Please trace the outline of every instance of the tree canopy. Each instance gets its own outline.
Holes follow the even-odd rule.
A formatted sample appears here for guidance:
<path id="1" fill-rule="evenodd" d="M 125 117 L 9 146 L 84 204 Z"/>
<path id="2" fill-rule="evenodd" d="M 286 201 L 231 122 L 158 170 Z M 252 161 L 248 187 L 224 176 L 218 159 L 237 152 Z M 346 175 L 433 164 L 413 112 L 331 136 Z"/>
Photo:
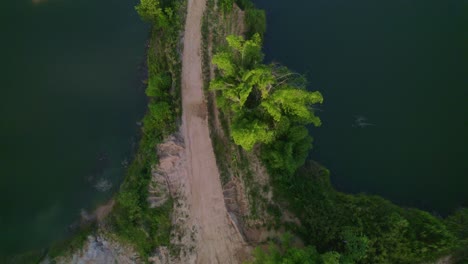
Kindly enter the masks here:
<path id="1" fill-rule="evenodd" d="M 231 132 L 234 142 L 249 152 L 257 145 L 263 145 L 265 161 L 275 167 L 283 167 L 290 174 L 303 164 L 309 150 L 312 146 L 312 140 L 308 133 L 306 126 L 310 124 L 321 126 L 321 120 L 314 114 L 313 105 L 324 102 L 320 92 L 311 92 L 306 89 L 305 77 L 276 64 L 263 64 L 264 55 L 261 50 L 262 42 L 260 34 L 254 34 L 251 39 L 245 39 L 241 36 L 230 35 L 226 38 L 227 46 L 213 56 L 212 63 L 217 66 L 218 76 L 210 82 L 210 90 L 219 91 L 217 99 L 218 106 L 230 115 L 232 123 Z"/>

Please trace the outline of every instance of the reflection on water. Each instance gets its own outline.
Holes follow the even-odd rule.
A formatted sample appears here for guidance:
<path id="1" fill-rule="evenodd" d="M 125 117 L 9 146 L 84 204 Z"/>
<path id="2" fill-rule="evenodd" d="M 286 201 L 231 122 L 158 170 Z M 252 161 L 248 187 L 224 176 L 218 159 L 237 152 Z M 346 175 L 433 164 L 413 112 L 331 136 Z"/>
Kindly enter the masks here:
<path id="1" fill-rule="evenodd" d="M 96 183 L 94 186 L 94 188 L 100 192 L 105 192 L 109 191 L 112 187 L 112 183 L 107 179 L 103 178 L 100 178 Z"/>
<path id="2" fill-rule="evenodd" d="M 375 126 L 375 124 L 371 123 L 368 122 L 367 118 L 361 115 L 357 115 L 359 116 L 355 116 L 355 120 L 352 126 L 352 127 L 359 128 L 365 128 L 371 126 Z"/>
<path id="3" fill-rule="evenodd" d="M 0 257 L 23 251 L 47 247 L 51 241 L 67 236 L 67 226 L 79 219 L 81 209 L 90 210 L 109 198 L 120 184 L 124 171 L 121 161 L 131 156 L 135 136 L 139 128 L 134 124 L 141 119 L 145 110 L 144 88 L 141 83 L 140 68 L 143 63 L 147 28 L 140 20 L 134 10 L 137 0 L 122 1 L 106 0 L 19 0 L 2 2 L 2 40 L 0 44 L 3 52 L 0 67 L 1 92 L 0 100 L 0 195 Z"/>
<path id="4" fill-rule="evenodd" d="M 45 3 L 48 1 L 46 0 L 32 0 L 32 2 L 34 5 L 43 4 L 41 3 Z"/>

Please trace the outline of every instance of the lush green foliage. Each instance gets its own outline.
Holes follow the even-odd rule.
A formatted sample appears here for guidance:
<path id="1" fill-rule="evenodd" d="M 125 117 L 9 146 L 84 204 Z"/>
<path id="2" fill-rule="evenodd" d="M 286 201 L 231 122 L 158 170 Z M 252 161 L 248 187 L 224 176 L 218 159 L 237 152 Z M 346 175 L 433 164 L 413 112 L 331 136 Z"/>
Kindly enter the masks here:
<path id="1" fill-rule="evenodd" d="M 448 217 L 445 221 L 446 224 L 448 228 L 456 234 L 461 240 L 466 240 L 464 241 L 468 242 L 468 208 L 463 208 L 461 209 L 460 209 L 452 215 Z"/>
<path id="2" fill-rule="evenodd" d="M 160 98 L 164 98 L 168 97 L 168 92 L 161 88 L 162 87 L 170 87 L 171 83 L 171 78 L 168 74 L 162 73 L 158 73 L 160 74 L 154 73 L 156 74 L 152 74 L 152 75 L 148 81 L 148 85 L 146 91 L 146 95 L 149 97 Z"/>
<path id="3" fill-rule="evenodd" d="M 140 2 L 135 8 L 138 13 L 142 19 L 148 22 L 151 22 L 154 26 L 159 27 L 166 28 L 168 27 L 173 15 L 173 11 L 170 7 L 162 8 L 160 1 L 156 0 L 140 0 Z"/>
<path id="4" fill-rule="evenodd" d="M 321 263 L 332 264 L 339 264 L 339 253 L 327 253 L 321 256 L 314 247 L 309 246 L 301 249 L 293 247 L 279 249 L 278 247 L 271 243 L 267 252 L 264 252 L 261 248 L 256 248 L 253 253 L 255 260 L 249 263 L 252 264 L 317 264 Z"/>
<path id="5" fill-rule="evenodd" d="M 455 234 L 458 238 L 460 242 L 458 247 L 454 254 L 454 259 L 459 263 L 468 264 L 468 208 L 462 208 L 452 215 L 448 217 L 445 221 L 447 228 Z"/>
<path id="6" fill-rule="evenodd" d="M 147 56 L 148 76 L 148 82 L 146 93 L 149 98 L 148 110 L 143 120 L 142 134 L 138 150 L 133 161 L 128 169 L 127 174 L 116 199 L 116 205 L 111 217 L 110 225 L 119 238 L 133 244 L 144 259 L 157 245 L 169 245 L 169 236 L 171 227 L 170 214 L 172 207 L 171 201 L 158 208 L 149 208 L 147 200 L 148 196 L 148 188 L 151 178 L 152 167 L 157 164 L 156 145 L 162 141 L 164 137 L 174 132 L 176 117 L 180 111 L 178 101 L 180 86 L 180 65 L 177 47 L 179 40 L 179 32 L 182 26 L 183 14 L 186 10 L 181 6 L 184 1 L 168 1 L 160 2 L 156 0 L 140 0 L 140 4 L 136 8 L 142 19 L 151 23 L 153 27 Z"/>
<path id="7" fill-rule="evenodd" d="M 219 0 L 218 4 L 223 12 L 230 12 L 232 9 L 234 4 L 234 0 Z"/>
<path id="8" fill-rule="evenodd" d="M 271 144 L 265 146 L 262 152 L 263 154 L 263 158 L 271 169 L 282 171 L 287 175 L 292 175 L 296 170 L 298 168 L 304 164 L 308 153 L 312 146 L 312 140 L 307 129 L 303 126 L 294 126 L 296 127 L 291 127 L 279 138 Z"/>
<path id="9" fill-rule="evenodd" d="M 329 181 L 329 172 L 316 164 L 311 162 L 290 178 L 279 176 L 281 170 L 269 169 L 274 175 L 274 185 L 277 197 L 289 204 L 289 208 L 298 216 L 302 223 L 301 227 L 296 227 L 295 231 L 300 234 L 307 244 L 315 245 L 320 252 L 335 251 L 341 253 L 340 263 L 418 263 L 424 260 L 433 259 L 449 252 L 460 243 L 453 234 L 441 220 L 421 210 L 401 208 L 378 196 L 360 195 L 348 195 L 335 191 Z"/>
<path id="10" fill-rule="evenodd" d="M 269 143 L 273 141 L 274 137 L 274 132 L 268 130 L 268 125 L 258 120 L 248 120 L 246 116 L 246 118 L 236 120 L 232 126 L 232 136 L 235 142 L 240 145 L 245 149 L 249 151 L 253 149 L 254 145 L 260 142 L 263 143 Z"/>
<path id="11" fill-rule="evenodd" d="M 283 168 L 285 173 L 291 175 L 297 168 L 303 164 L 308 152 L 312 145 L 312 141 L 305 126 L 311 124 L 320 127 L 320 119 L 314 115 L 312 105 L 323 102 L 320 92 L 310 92 L 305 89 L 306 82 L 302 76 L 289 71 L 287 68 L 276 65 L 266 65 L 262 63 L 264 55 L 261 51 L 261 39 L 259 34 L 255 34 L 251 39 L 246 40 L 242 37 L 231 35 L 227 37 L 228 47 L 214 55 L 212 62 L 218 67 L 219 76 L 210 82 L 210 90 L 220 91 L 218 98 L 218 106 L 230 114 L 232 123 L 230 133 L 235 143 L 249 151 L 259 144 L 263 144 L 263 159 L 274 168 Z"/>
<path id="12" fill-rule="evenodd" d="M 270 243 L 267 251 L 262 250 L 262 248 L 258 247 L 253 252 L 254 259 L 252 262 L 248 262 L 245 264 L 339 264 L 342 257 L 339 253 L 333 251 L 321 254 L 314 248 L 316 247 L 308 246 L 303 248 L 299 248 L 291 246 L 291 236 L 287 233 L 285 233 L 282 238 L 279 247 L 273 243 Z"/>

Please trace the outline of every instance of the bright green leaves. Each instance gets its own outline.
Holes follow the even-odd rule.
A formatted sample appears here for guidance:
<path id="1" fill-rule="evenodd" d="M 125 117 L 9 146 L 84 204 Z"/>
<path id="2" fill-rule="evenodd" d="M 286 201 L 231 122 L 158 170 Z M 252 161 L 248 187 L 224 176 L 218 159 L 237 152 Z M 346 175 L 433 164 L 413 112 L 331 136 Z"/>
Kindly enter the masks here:
<path id="1" fill-rule="evenodd" d="M 140 0 L 140 2 L 135 8 L 137 12 L 144 21 L 153 22 L 154 22 L 158 21 L 161 16 L 164 16 L 163 11 L 158 0 Z"/>
<path id="2" fill-rule="evenodd" d="M 221 77 L 214 79 L 210 84 L 210 90 L 221 90 L 224 98 L 223 103 L 227 103 L 232 111 L 237 112 L 241 110 L 253 90 L 258 78 L 254 78 L 254 71 L 247 76 L 248 81 L 242 81 L 244 73 L 250 69 L 259 66 L 259 70 L 265 66 L 257 64 L 262 61 L 263 55 L 261 52 L 261 38 L 257 35 L 251 40 L 244 40 L 244 38 L 240 36 L 231 35 L 226 38 L 229 46 L 229 51 L 220 52 L 214 55 L 212 62 L 217 67 L 221 74 Z"/>
<path id="3" fill-rule="evenodd" d="M 241 58 L 242 66 L 248 69 L 249 68 L 253 68 L 259 64 L 262 63 L 264 56 L 262 52 L 261 53 L 262 45 L 261 40 L 259 35 L 255 34 L 252 38 L 253 39 L 245 41 L 243 47 L 241 51 Z"/>
<path id="4" fill-rule="evenodd" d="M 140 0 L 140 2 L 135 8 L 135 9 L 143 21 L 149 22 L 153 24 L 157 27 L 166 29 L 170 27 L 170 22 L 175 14 L 171 8 L 162 8 L 159 0 Z"/>
<path id="5" fill-rule="evenodd" d="M 218 67 L 218 69 L 222 71 L 224 77 L 231 77 L 236 75 L 236 67 L 233 61 L 232 54 L 231 54 L 227 52 L 220 52 L 215 55 L 212 60 L 212 63 Z"/>
<path id="6" fill-rule="evenodd" d="M 226 89 L 223 93 L 224 97 L 230 101 L 231 102 L 230 107 L 232 111 L 238 112 L 241 110 L 245 103 L 252 90 L 253 87 L 247 84 L 243 83 L 238 83 L 237 86 Z"/>
<path id="7" fill-rule="evenodd" d="M 303 165 L 312 146 L 312 139 L 309 134 L 307 128 L 303 126 L 294 126 L 285 132 L 282 137 L 269 144 L 264 147 L 262 155 L 264 160 L 266 161 L 272 169 L 283 172 L 283 175 L 288 176 L 292 175 L 299 167 Z"/>
<path id="8" fill-rule="evenodd" d="M 281 171 L 284 176 L 292 176 L 296 170 L 305 163 L 309 151 L 312 147 L 312 140 L 307 129 L 304 125 L 313 124 L 320 127 L 321 122 L 319 118 L 314 115 L 311 106 L 316 103 L 320 103 L 324 100 L 319 92 L 310 92 L 303 90 L 292 88 L 284 88 L 274 92 L 266 99 L 261 103 L 261 107 L 269 114 L 274 121 L 278 139 L 272 143 L 264 147 L 262 154 L 263 158 L 271 168 L 277 171 Z"/>
<path id="9" fill-rule="evenodd" d="M 228 106 L 229 109 L 235 112 L 239 112 L 241 110 L 250 94 L 253 88 L 254 87 L 245 83 L 231 83 L 227 83 L 221 79 L 218 78 L 213 80 L 210 84 L 210 90 L 218 90 L 222 91 L 222 100 L 217 100 L 220 102 L 220 106 Z"/>
<path id="10" fill-rule="evenodd" d="M 234 89 L 228 90 L 230 91 L 234 91 L 232 98 L 234 99 L 235 98 L 238 103 L 240 107 L 243 107 L 245 103 L 253 88 L 251 85 L 245 83 L 241 83 Z M 228 95 L 230 94 L 228 93 L 227 93 Z"/>
<path id="11" fill-rule="evenodd" d="M 231 133 L 234 141 L 238 145 L 242 146 L 246 151 L 251 151 L 255 145 L 260 142 L 263 143 L 271 143 L 274 139 L 274 132 L 269 130 L 267 124 L 262 123 L 258 120 L 250 120 L 243 118 L 232 123 Z"/>
<path id="12" fill-rule="evenodd" d="M 275 91 L 268 99 L 263 101 L 261 105 L 273 118 L 276 122 L 280 121 L 283 115 L 287 115 L 293 120 L 302 124 L 308 124 L 312 123 L 316 126 L 320 126 L 321 122 L 319 118 L 314 115 L 311 106 L 314 104 L 323 102 L 323 98 L 319 91 L 311 92 L 290 87 Z"/>
<path id="13" fill-rule="evenodd" d="M 220 0 L 219 3 L 219 5 L 223 11 L 223 12 L 227 13 L 232 11 L 234 3 L 234 0 Z"/>
<path id="14" fill-rule="evenodd" d="M 272 86 L 276 81 L 271 68 L 267 66 L 262 65 L 262 66 L 253 69 L 244 73 L 242 77 L 242 81 L 247 84 L 251 86 L 255 86 L 260 92 L 262 98 L 267 98 Z"/>
<path id="15" fill-rule="evenodd" d="M 248 151 L 252 150 L 256 144 L 263 144 L 262 155 L 271 168 L 280 170 L 289 176 L 293 174 L 297 168 L 303 164 L 312 145 L 312 139 L 309 135 L 305 125 L 312 124 L 320 127 L 321 121 L 314 113 L 312 105 L 323 102 L 322 95 L 318 92 L 310 92 L 305 89 L 306 82 L 304 77 L 278 65 L 266 65 L 262 63 L 264 55 L 261 51 L 262 42 L 259 34 L 254 34 L 251 39 L 246 40 L 241 36 L 230 35 L 226 38 L 228 45 L 224 50 L 215 54 L 211 63 L 217 66 L 219 76 L 210 82 L 210 90 L 220 91 L 217 97 L 218 106 L 229 113 L 232 119 L 231 134 L 235 143 L 241 146 Z"/>
<path id="16" fill-rule="evenodd" d="M 159 6 L 159 2 L 156 0 L 140 0 L 140 2 L 135 8 L 140 17 L 144 20 L 150 22 L 154 21 L 158 14 L 162 12 L 162 10 Z"/>
<path id="17" fill-rule="evenodd" d="M 230 48 L 234 49 L 235 51 L 240 52 L 242 49 L 245 41 L 243 37 L 241 36 L 234 35 L 230 35 L 226 37 L 226 39 Z"/>
<path id="18" fill-rule="evenodd" d="M 226 38 L 229 47 L 233 56 L 235 63 L 244 69 L 248 69 L 253 68 L 262 62 L 264 56 L 261 51 L 262 45 L 260 36 L 256 33 L 250 40 L 246 40 L 241 36 L 231 35 Z"/>

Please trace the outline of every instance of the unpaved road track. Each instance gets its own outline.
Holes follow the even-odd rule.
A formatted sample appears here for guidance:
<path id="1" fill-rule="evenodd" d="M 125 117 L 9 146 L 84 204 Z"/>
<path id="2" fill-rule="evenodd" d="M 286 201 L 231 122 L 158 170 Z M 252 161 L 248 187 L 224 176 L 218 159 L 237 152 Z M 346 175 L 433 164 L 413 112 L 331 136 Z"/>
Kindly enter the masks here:
<path id="1" fill-rule="evenodd" d="M 245 255 L 246 249 L 244 241 L 232 224 L 225 206 L 222 188 L 211 140 L 209 135 L 207 107 L 205 102 L 203 90 L 201 52 L 201 21 L 207 0 L 188 0 L 188 12 L 185 26 L 183 60 L 182 65 L 182 103 L 183 107 L 182 128 L 187 153 L 187 177 L 191 218 L 198 230 L 196 251 L 197 255 L 197 263 L 203 264 L 218 263 L 240 263 L 239 256 Z"/>

